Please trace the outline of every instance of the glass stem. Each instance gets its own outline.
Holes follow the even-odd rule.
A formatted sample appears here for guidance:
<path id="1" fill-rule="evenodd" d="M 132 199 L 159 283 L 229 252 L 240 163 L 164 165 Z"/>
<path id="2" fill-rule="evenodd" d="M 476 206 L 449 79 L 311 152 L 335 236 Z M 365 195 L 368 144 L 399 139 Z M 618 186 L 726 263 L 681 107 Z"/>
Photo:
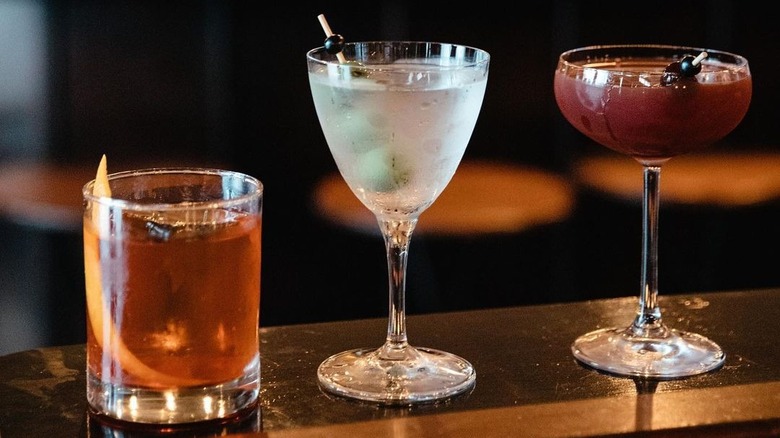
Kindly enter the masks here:
<path id="1" fill-rule="evenodd" d="M 387 353 L 392 355 L 393 350 L 397 351 L 404 349 L 408 346 L 407 339 L 405 302 L 406 274 L 410 239 L 417 222 L 417 218 L 408 220 L 395 220 L 379 219 L 379 224 L 384 238 L 387 255 L 388 276 L 389 284 L 389 316 L 387 336 L 384 349 Z"/>
<path id="2" fill-rule="evenodd" d="M 660 178 L 661 167 L 653 165 L 644 165 L 642 243 L 641 278 L 641 292 L 639 298 L 639 308 L 632 328 L 636 334 L 645 335 L 652 331 L 665 330 L 661 320 L 661 312 L 657 302 L 658 290 L 658 237 Z"/>

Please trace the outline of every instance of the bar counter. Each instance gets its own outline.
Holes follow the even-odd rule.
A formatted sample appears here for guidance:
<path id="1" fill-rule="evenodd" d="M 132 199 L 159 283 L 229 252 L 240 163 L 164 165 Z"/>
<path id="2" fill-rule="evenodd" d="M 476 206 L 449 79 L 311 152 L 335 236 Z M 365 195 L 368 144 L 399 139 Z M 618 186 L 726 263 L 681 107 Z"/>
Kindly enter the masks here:
<path id="1" fill-rule="evenodd" d="M 574 361 L 569 344 L 579 335 L 598 327 L 629 324 L 636 310 L 636 298 L 631 297 L 593 301 L 408 316 L 408 331 L 411 344 L 447 350 L 471 361 L 477 372 L 477 384 L 471 392 L 440 403 L 400 407 L 384 407 L 339 398 L 320 391 L 315 375 L 318 364 L 333 353 L 352 348 L 381 345 L 387 329 L 385 318 L 261 328 L 262 386 L 259 407 L 240 420 L 229 424 L 205 425 L 166 433 L 119 429 L 89 416 L 85 399 L 85 345 L 42 348 L 0 356 L 0 438 L 55 436 L 59 437 L 216 436 L 273 437 L 495 437 L 670 436 L 759 437 L 780 436 L 780 288 L 659 296 L 665 322 L 672 327 L 694 331 L 716 340 L 727 353 L 725 364 L 716 371 L 680 380 L 648 380 L 617 377 L 597 372 Z"/>

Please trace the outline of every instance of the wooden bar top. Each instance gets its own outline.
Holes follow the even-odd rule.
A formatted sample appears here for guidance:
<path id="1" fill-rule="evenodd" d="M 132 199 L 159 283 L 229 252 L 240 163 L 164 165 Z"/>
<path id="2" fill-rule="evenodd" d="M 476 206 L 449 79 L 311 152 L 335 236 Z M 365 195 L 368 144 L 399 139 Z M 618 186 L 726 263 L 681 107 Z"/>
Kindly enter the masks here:
<path id="1" fill-rule="evenodd" d="M 780 435 L 780 289 L 769 289 L 660 296 L 665 321 L 672 327 L 695 331 L 714 339 L 728 354 L 724 366 L 713 372 L 684 379 L 660 381 L 615 377 L 581 366 L 571 356 L 570 345 L 575 337 L 597 327 L 629 324 L 636 309 L 636 299 L 631 297 L 593 301 L 408 316 L 409 338 L 413 345 L 439 348 L 465 357 L 475 366 L 478 381 L 473 391 L 440 403 L 400 407 L 384 407 L 339 398 L 320 391 L 315 376 L 317 365 L 329 355 L 352 347 L 379 346 L 385 337 L 386 320 L 376 319 L 268 327 L 261 329 L 262 387 L 259 408 L 236 423 L 197 427 L 164 436 L 210 437 L 223 436 L 264 437 L 480 437 L 666 436 L 767 437 Z M 0 357 L 0 436 L 7 438 L 38 436 L 117 437 L 151 436 L 102 424 L 88 415 L 85 398 L 85 355 L 84 344 L 24 351 Z"/>

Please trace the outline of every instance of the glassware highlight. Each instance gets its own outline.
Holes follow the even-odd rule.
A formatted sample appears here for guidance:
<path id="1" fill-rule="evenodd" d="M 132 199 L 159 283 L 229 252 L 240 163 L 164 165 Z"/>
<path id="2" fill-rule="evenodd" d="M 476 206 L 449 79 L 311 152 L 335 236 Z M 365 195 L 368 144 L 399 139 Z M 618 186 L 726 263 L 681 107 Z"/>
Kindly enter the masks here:
<path id="1" fill-rule="evenodd" d="M 151 424 L 175 424 L 237 418 L 257 406 L 260 382 L 259 327 L 261 235 L 263 187 L 258 179 L 232 171 L 189 168 L 165 168 L 121 172 L 108 175 L 109 192 L 97 178 L 83 187 L 84 206 L 83 227 L 87 317 L 87 399 L 92 413 L 109 420 Z"/>
<path id="2" fill-rule="evenodd" d="M 470 139 L 480 111 L 486 87 L 490 55 L 483 50 L 455 44 L 424 42 L 380 41 L 347 43 L 342 51 L 344 63 L 321 47 L 307 52 L 308 74 L 315 108 L 330 150 L 341 174 L 353 192 L 376 216 L 386 246 L 389 284 L 389 319 L 385 344 L 378 348 L 361 348 L 334 354 L 318 367 L 318 381 L 325 390 L 350 398 L 395 405 L 434 401 L 465 392 L 475 385 L 476 371 L 467 360 L 448 352 L 409 345 L 407 337 L 405 304 L 406 272 L 410 239 L 420 214 L 435 201 L 455 173 Z"/>
<path id="3" fill-rule="evenodd" d="M 634 158 L 644 169 L 641 281 L 638 312 L 629 327 L 602 328 L 577 338 L 572 345 L 572 352 L 579 361 L 598 370 L 618 375 L 652 378 L 681 378 L 717 369 L 725 361 L 725 353 L 715 342 L 699 334 L 670 328 L 664 323 L 658 301 L 658 250 L 659 184 L 662 165 L 675 156 L 707 147 L 733 131 L 747 113 L 752 93 L 752 81 L 747 59 L 741 56 L 717 50 L 659 45 L 616 45 L 586 47 L 567 51 L 560 55 L 554 77 L 555 98 L 564 117 L 579 131 L 601 145 Z M 699 73 L 681 65 L 702 57 Z"/>

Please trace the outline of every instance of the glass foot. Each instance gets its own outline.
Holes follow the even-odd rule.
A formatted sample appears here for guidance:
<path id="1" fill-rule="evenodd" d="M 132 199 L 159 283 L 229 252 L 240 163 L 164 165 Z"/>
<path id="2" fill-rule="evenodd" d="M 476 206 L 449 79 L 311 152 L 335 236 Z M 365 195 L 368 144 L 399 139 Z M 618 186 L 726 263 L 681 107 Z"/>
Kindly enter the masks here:
<path id="1" fill-rule="evenodd" d="M 400 348 L 395 348 L 386 345 L 378 349 L 355 349 L 333 355 L 321 363 L 317 373 L 319 382 L 324 389 L 335 394 L 356 399 L 392 405 L 405 405 L 439 400 L 465 392 L 474 386 L 476 375 L 472 365 L 462 358 L 453 354 L 428 348 L 417 348 L 406 345 Z"/>
<path id="2" fill-rule="evenodd" d="M 663 328 L 661 336 L 649 336 L 636 333 L 632 327 L 627 328 L 608 328 L 594 331 L 577 338 L 571 348 L 576 359 L 593 368 L 616 375 L 654 378 L 681 378 L 708 372 L 721 366 L 725 359 L 725 353 L 717 344 L 703 336 L 693 333 Z"/>

